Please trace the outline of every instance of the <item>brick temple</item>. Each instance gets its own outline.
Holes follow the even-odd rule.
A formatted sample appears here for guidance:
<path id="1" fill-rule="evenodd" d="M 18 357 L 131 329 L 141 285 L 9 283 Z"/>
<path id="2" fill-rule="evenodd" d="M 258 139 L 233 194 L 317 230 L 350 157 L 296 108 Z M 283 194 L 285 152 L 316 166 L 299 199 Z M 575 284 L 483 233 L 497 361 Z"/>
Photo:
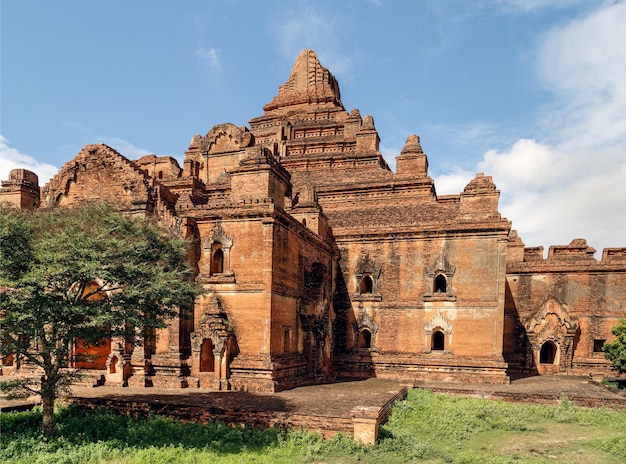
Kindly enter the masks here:
<path id="1" fill-rule="evenodd" d="M 185 314 L 157 333 L 155 342 L 127 353 L 121 340 L 113 340 L 99 348 L 89 368 L 108 385 L 184 386 L 257 391 L 278 391 L 305 384 L 330 382 L 339 377 L 383 377 L 409 381 L 424 380 L 505 383 L 514 375 L 575 374 L 609 374 L 610 366 L 601 349 L 604 342 L 613 338 L 610 331 L 626 313 L 626 248 L 604 248 L 599 261 L 584 239 L 574 239 L 569 245 L 551 246 L 545 259 L 543 247 L 528 248 L 498 210 L 499 193 L 490 175 L 478 174 L 458 195 L 438 195 L 418 135 L 409 136 L 392 172 L 379 150 L 379 138 L 373 117 L 344 109 L 338 82 L 311 50 L 305 50 L 297 57 L 290 77 L 247 127 L 224 123 L 191 138 L 182 169 L 173 157 L 149 155 L 133 161 L 104 144 L 88 145 L 40 189 L 36 174 L 20 169 L 12 171 L 0 190 L 0 200 L 22 208 L 67 207 L 94 200 L 112 201 L 128 214 L 154 215 L 194 244 L 189 258 L 206 293 L 195 302 L 192 314 Z"/>

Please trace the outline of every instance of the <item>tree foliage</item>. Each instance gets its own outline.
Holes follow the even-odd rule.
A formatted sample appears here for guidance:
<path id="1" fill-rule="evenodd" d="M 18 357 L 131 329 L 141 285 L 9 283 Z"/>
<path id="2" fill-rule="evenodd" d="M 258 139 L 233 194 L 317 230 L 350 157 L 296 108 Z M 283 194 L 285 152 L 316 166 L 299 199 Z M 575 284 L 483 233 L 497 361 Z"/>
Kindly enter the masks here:
<path id="1" fill-rule="evenodd" d="M 36 382 L 31 378 L 18 378 L 0 385 L 14 397 L 36 394 L 41 395 L 44 408 L 44 427 L 51 431 L 54 427 L 53 416 L 46 417 L 46 405 L 75 380 L 77 369 L 67 369 L 90 359 L 81 359 L 72 345 L 78 341 L 95 345 L 108 338 L 122 337 L 127 345 L 135 346 L 159 328 L 165 327 L 168 319 L 176 316 L 178 309 L 191 305 L 198 292 L 188 265 L 186 243 L 145 218 L 128 219 L 106 204 L 93 204 L 70 209 L 58 208 L 29 211 L 0 208 L 0 304 L 1 340 L 0 351 L 3 357 L 12 356 L 17 365 L 37 366 L 44 374 Z"/>
<path id="2" fill-rule="evenodd" d="M 618 324 L 612 328 L 612 334 L 617 337 L 614 341 L 604 344 L 603 349 L 606 358 L 610 360 L 614 369 L 620 374 L 625 373 L 626 371 L 626 319 L 621 319 Z"/>

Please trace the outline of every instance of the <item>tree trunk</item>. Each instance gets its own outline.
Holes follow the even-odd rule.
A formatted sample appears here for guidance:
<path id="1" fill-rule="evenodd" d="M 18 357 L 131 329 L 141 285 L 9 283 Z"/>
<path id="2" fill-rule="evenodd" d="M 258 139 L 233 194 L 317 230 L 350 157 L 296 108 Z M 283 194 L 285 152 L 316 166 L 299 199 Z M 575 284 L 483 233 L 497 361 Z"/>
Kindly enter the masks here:
<path id="1" fill-rule="evenodd" d="M 54 385 L 51 385 L 52 382 L 48 378 L 44 376 L 41 382 L 41 395 L 43 412 L 42 419 L 42 429 L 44 433 L 49 436 L 53 435 L 55 428 L 54 405 L 56 397 L 56 390 Z"/>

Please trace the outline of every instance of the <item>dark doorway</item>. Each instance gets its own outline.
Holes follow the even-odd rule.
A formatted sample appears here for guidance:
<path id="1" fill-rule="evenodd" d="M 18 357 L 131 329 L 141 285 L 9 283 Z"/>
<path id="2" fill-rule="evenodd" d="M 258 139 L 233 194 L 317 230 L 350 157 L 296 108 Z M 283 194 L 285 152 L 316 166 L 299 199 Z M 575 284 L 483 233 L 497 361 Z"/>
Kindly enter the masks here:
<path id="1" fill-rule="evenodd" d="M 540 364 L 553 364 L 555 359 L 556 349 L 554 343 L 550 341 L 546 341 L 542 346 L 540 352 Z"/>
<path id="2" fill-rule="evenodd" d="M 214 372 L 214 358 L 213 351 L 214 347 L 212 341 L 209 339 L 205 339 L 202 344 L 201 348 L 200 357 L 200 372 Z"/>

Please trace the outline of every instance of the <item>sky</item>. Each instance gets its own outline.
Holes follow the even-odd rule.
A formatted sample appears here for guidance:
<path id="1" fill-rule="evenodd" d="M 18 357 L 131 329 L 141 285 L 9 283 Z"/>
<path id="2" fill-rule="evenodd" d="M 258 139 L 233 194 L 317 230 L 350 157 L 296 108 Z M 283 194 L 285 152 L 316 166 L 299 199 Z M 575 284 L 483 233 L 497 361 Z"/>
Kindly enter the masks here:
<path id="1" fill-rule="evenodd" d="M 322 64 L 338 78 L 344 107 L 373 117 L 381 139 L 380 150 L 392 169 L 408 135 L 419 134 L 438 194 L 458 194 L 479 171 L 491 176 L 501 193 L 500 209 L 528 247 L 569 244 L 573 238 L 586 238 L 600 259 L 604 247 L 626 247 L 626 21 L 626 0 L 318 0 L 126 1 L 86 2 L 82 0 L 0 0 L 0 179 L 7 179 L 9 170 L 21 167 L 37 172 L 42 186 L 86 144 L 104 142 L 132 160 L 149 153 L 176 157 L 181 163 L 191 138 L 227 121 L 240 126 L 263 114 L 262 107 L 277 94 L 278 87 L 287 80 L 296 57 L 303 48 L 314 48 Z"/>

